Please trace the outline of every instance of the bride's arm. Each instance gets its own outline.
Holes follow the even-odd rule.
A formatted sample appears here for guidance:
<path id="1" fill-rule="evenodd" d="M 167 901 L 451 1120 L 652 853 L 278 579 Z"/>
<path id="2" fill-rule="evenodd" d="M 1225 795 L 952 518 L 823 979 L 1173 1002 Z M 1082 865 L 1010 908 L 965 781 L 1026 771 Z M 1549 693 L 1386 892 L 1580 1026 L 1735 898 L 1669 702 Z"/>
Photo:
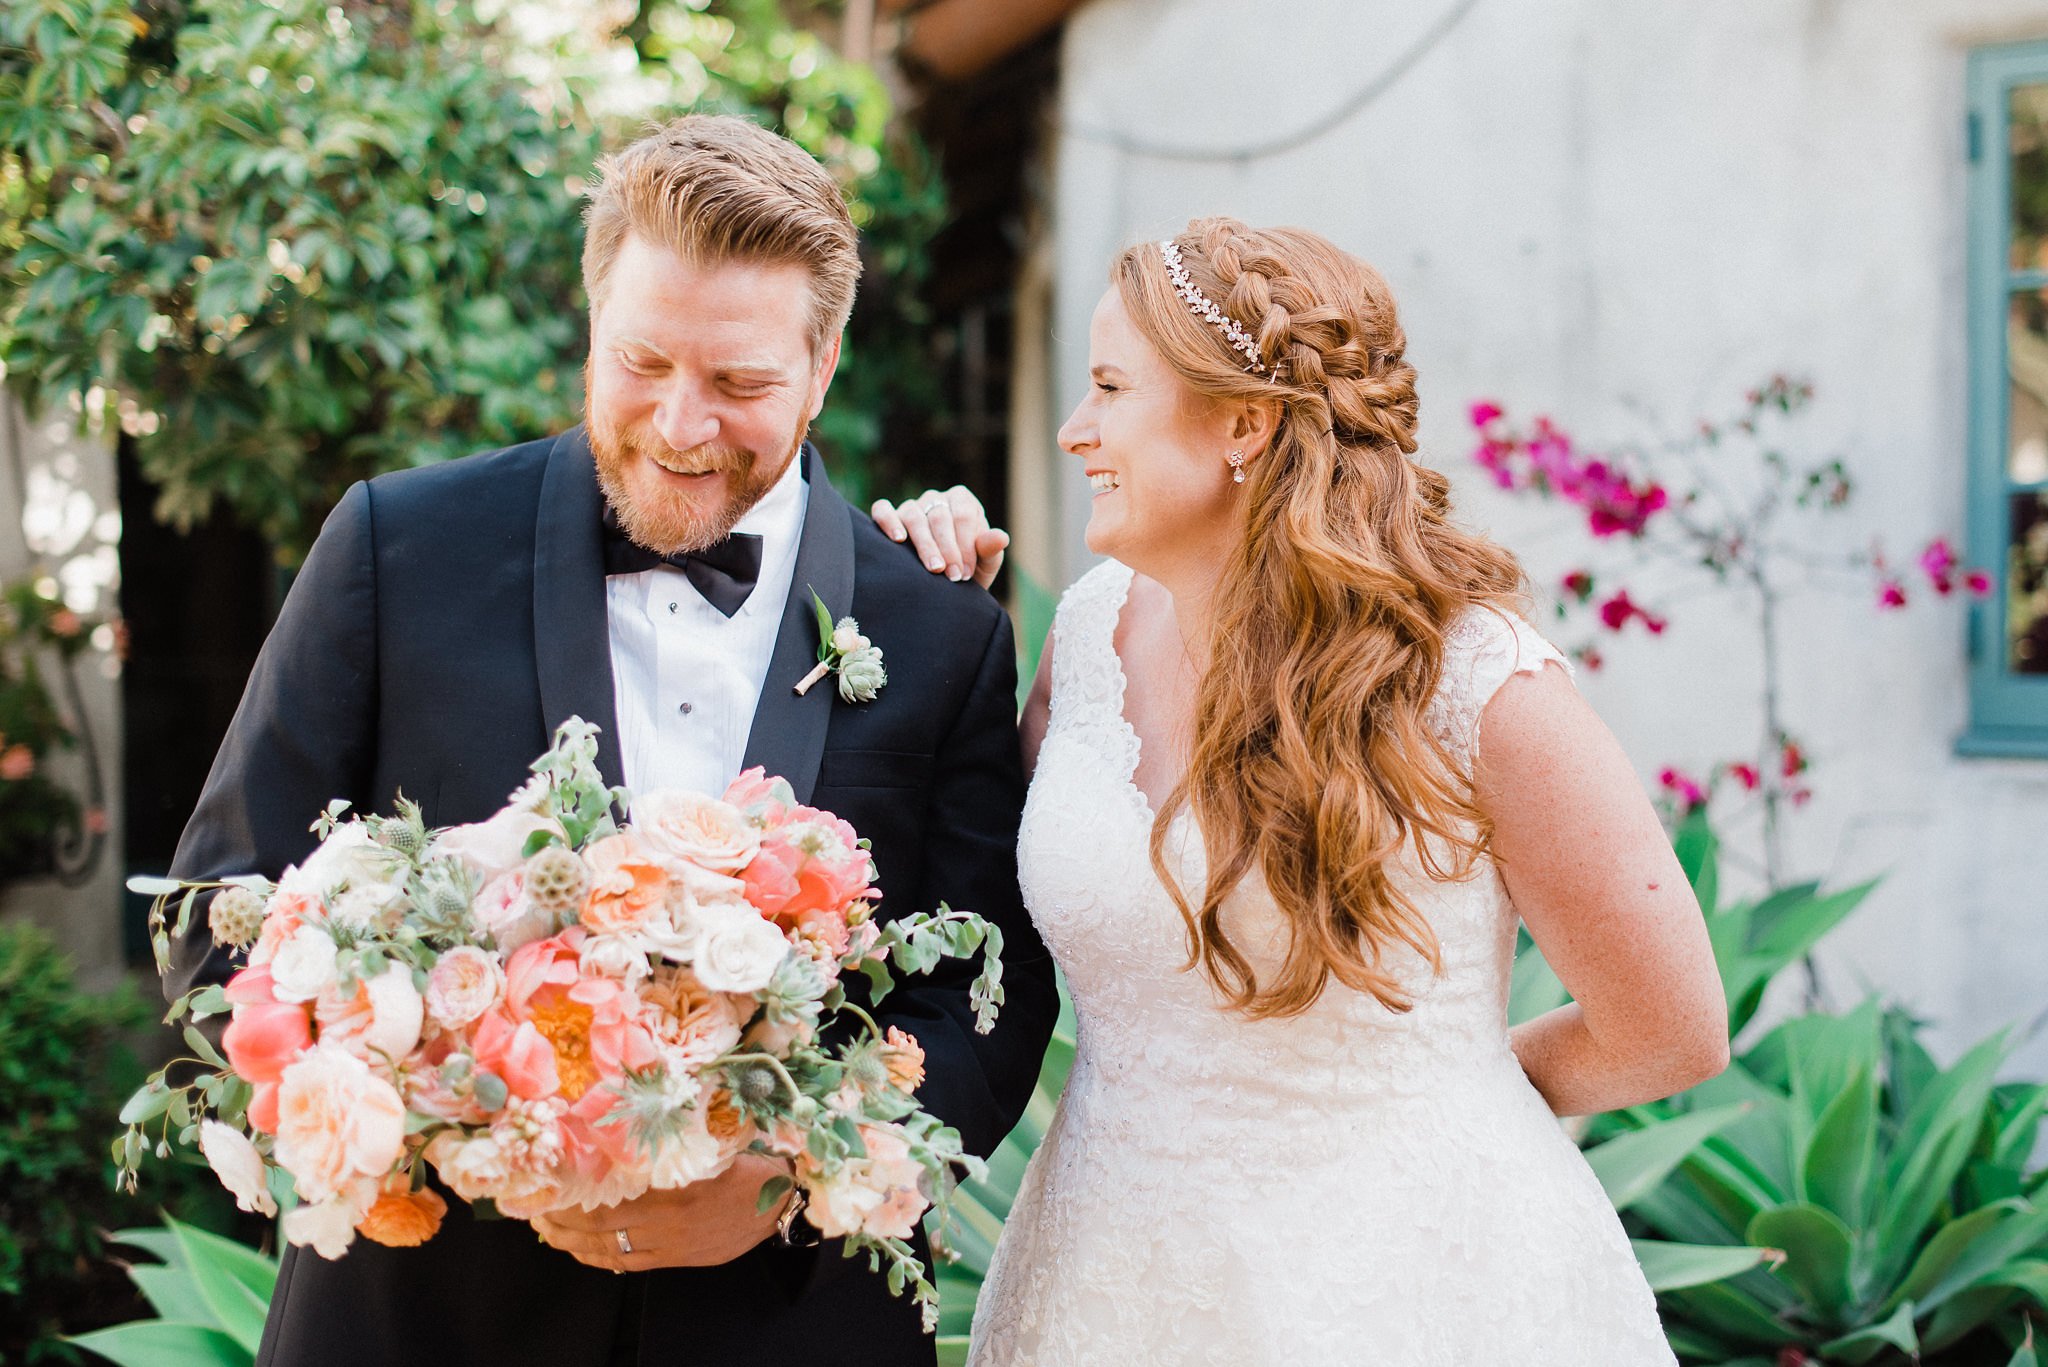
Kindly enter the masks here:
<path id="1" fill-rule="evenodd" d="M 1027 781 L 1034 776 L 1039 751 L 1044 738 L 1048 721 L 1054 636 L 1048 631 L 1039 659 L 1033 682 L 1025 701 L 1019 721 L 1020 740 L 1024 770 Z"/>
<path id="2" fill-rule="evenodd" d="M 1726 1000 L 1701 913 L 1658 818 L 1620 745 L 1559 669 L 1509 678 L 1483 709 L 1475 774 L 1479 806 L 1494 824 L 1493 847 L 1516 910 L 1574 1000 L 1511 1031 L 1511 1043 L 1524 1070 L 1556 1114 L 1577 1116 L 1637 1104 L 1685 1089 L 1719 1073 L 1728 1061 Z"/>

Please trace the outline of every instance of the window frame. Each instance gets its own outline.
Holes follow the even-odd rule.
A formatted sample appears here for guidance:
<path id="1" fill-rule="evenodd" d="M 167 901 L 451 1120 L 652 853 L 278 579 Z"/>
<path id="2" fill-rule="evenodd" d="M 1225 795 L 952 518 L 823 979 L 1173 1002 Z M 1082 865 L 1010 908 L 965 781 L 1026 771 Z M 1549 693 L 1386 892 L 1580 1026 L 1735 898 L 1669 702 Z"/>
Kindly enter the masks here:
<path id="1" fill-rule="evenodd" d="M 2021 84 L 2048 84 L 2048 39 L 1978 48 L 1968 53 L 1966 79 L 1969 119 L 1967 286 L 1969 414 L 1966 546 L 1969 564 L 1983 566 L 1992 578 L 1992 593 L 1969 605 L 1970 710 L 1967 728 L 1955 743 L 1958 754 L 2048 759 L 2048 675 L 2028 677 L 2007 670 L 2005 631 L 2010 495 L 2034 489 L 2048 495 L 2048 483 L 2019 485 L 2009 480 L 2009 396 L 2006 333 L 2011 296 L 2017 289 L 2048 289 L 2048 270 L 2014 271 L 2010 265 L 2010 91 Z"/>

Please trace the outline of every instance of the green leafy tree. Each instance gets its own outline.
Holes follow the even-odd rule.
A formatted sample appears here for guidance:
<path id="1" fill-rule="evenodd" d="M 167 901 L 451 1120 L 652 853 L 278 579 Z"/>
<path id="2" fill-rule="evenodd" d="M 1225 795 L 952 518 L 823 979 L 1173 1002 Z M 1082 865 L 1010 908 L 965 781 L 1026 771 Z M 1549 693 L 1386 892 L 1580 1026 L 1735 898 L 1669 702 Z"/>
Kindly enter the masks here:
<path id="1" fill-rule="evenodd" d="M 648 119 L 698 109 L 744 113 L 790 134 L 840 176 L 876 263 L 914 286 L 920 249 L 940 204 L 915 154 L 889 144 L 887 96 L 870 70 L 846 62 L 766 0 L 648 6 L 621 35 L 581 17 L 558 33 L 522 31 L 480 0 L 419 4 L 365 0 L 18 0 L 0 15 L 0 347 L 9 383 L 32 405 L 68 402 L 89 421 L 119 419 L 170 522 L 189 526 L 222 502 L 289 552 L 301 551 L 348 483 L 370 474 L 538 436 L 576 420 L 586 336 L 580 277 L 580 194 L 596 157 Z M 854 337 L 852 371 L 821 434 L 857 463 L 876 426 L 860 409 L 927 382 L 899 322 L 917 317 L 913 290 L 879 289 L 895 305 Z"/>

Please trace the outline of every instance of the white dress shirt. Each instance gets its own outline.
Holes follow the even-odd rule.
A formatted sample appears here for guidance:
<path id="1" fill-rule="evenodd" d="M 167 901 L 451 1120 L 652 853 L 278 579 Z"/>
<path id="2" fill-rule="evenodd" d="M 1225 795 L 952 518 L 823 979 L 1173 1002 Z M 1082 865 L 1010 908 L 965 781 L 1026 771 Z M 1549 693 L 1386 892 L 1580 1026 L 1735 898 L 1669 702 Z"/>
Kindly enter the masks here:
<path id="1" fill-rule="evenodd" d="M 624 782 L 634 793 L 674 787 L 719 795 L 739 773 L 794 572 L 808 498 L 799 451 L 775 485 L 742 517 L 733 530 L 763 536 L 759 580 L 743 605 L 729 619 L 704 598 L 681 570 L 666 566 L 607 578 L 608 625 Z"/>

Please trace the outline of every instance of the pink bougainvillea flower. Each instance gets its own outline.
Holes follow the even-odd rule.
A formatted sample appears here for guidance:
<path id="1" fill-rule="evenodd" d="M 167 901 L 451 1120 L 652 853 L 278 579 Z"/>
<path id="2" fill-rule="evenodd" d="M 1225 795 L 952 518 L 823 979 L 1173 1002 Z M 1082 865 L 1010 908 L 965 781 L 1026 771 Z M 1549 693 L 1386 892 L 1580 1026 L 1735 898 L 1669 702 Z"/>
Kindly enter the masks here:
<path id="1" fill-rule="evenodd" d="M 1646 629 L 1653 635 L 1662 634 L 1668 626 L 1668 620 L 1649 611 L 1632 600 L 1624 588 L 1601 603 L 1599 613 L 1602 622 L 1608 629 L 1618 632 L 1624 628 L 1630 620 L 1641 620 Z"/>
<path id="2" fill-rule="evenodd" d="M 1880 583 L 1878 606 L 1887 610 L 1906 607 L 1907 598 L 1902 584 L 1895 579 L 1887 578 Z"/>
<path id="3" fill-rule="evenodd" d="M 1581 603 L 1587 601 L 1594 591 L 1595 582 L 1591 573 L 1581 568 L 1567 573 L 1560 582 L 1563 590 Z"/>
<path id="4" fill-rule="evenodd" d="M 1704 806 L 1706 802 L 1706 793 L 1698 782 L 1673 767 L 1666 767 L 1658 774 L 1660 787 L 1678 801 L 1686 812 L 1690 812 Z"/>
<path id="5" fill-rule="evenodd" d="M 1991 576 L 1984 570 L 1972 570 L 1967 573 L 1964 582 L 1966 587 L 1973 596 L 1984 597 L 1990 594 L 1993 586 Z"/>
<path id="6" fill-rule="evenodd" d="M 1473 403 L 1469 411 L 1471 423 L 1476 428 L 1484 428 L 1503 415 L 1504 411 L 1498 404 L 1485 400 Z"/>
<path id="7" fill-rule="evenodd" d="M 1941 592 L 1949 592 L 1948 583 L 1959 563 L 1958 557 L 1946 537 L 1939 537 L 1928 544 L 1921 554 L 1919 561 L 1920 566 Z"/>
<path id="8" fill-rule="evenodd" d="M 1728 773 L 1745 791 L 1754 791 L 1760 786 L 1761 776 L 1758 770 L 1752 765 L 1742 762 L 1736 762 L 1728 766 Z"/>

